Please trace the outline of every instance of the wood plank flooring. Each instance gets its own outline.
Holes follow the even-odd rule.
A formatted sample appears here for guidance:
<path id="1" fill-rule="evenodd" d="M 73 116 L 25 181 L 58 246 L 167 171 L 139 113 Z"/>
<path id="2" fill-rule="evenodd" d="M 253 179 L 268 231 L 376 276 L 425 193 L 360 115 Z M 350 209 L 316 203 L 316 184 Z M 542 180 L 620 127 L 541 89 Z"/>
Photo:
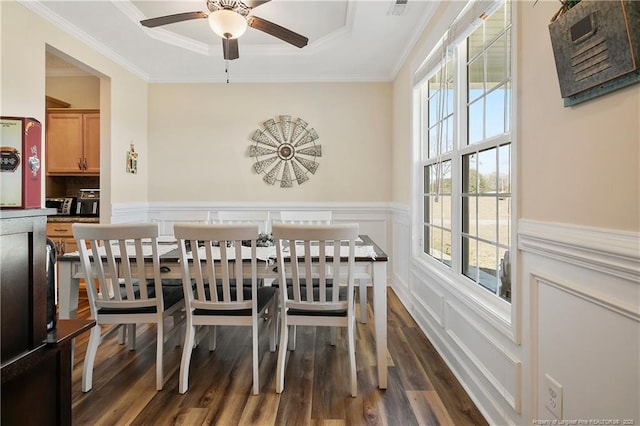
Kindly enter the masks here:
<path id="1" fill-rule="evenodd" d="M 260 395 L 252 396 L 251 349 L 250 329 L 245 327 L 219 327 L 217 351 L 209 352 L 206 340 L 193 350 L 190 370 L 189 391 L 181 396 L 177 390 L 181 347 L 170 341 L 165 343 L 165 385 L 162 391 L 155 391 L 155 326 L 138 326 L 136 351 L 129 351 L 125 345 L 119 345 L 115 334 L 99 347 L 93 374 L 93 389 L 87 393 L 81 393 L 82 368 L 89 332 L 77 339 L 72 381 L 73 425 L 397 425 L 483 425 L 487 423 L 436 351 L 392 291 L 388 289 L 388 390 L 377 389 L 374 332 L 370 299 L 368 324 L 357 323 L 356 361 L 358 372 L 358 397 L 352 398 L 349 391 L 347 350 L 343 337 L 344 330 L 340 330 L 336 347 L 329 344 L 329 329 L 322 327 L 298 327 L 296 351 L 289 351 L 285 380 L 285 391 L 280 395 L 275 392 L 275 377 L 277 352 L 269 352 L 266 326 L 260 330 Z M 89 317 L 87 301 L 80 299 L 79 317 Z"/>

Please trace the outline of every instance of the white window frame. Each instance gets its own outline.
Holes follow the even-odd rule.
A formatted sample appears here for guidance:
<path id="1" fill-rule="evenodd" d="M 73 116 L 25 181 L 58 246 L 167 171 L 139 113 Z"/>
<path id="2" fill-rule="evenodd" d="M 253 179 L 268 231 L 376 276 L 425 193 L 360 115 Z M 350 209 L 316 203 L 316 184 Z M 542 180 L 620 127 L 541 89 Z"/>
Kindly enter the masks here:
<path id="1" fill-rule="evenodd" d="M 517 174 L 517 116 L 516 112 L 517 74 L 517 1 L 511 0 L 511 131 L 510 135 L 511 185 L 511 233 L 510 237 L 511 283 L 511 304 L 488 291 L 462 274 L 460 254 L 457 260 L 453 258 L 451 267 L 424 253 L 424 199 L 423 195 L 425 155 L 422 138 L 424 131 L 422 125 L 425 112 L 422 107 L 424 92 L 428 80 L 440 66 L 442 61 L 442 39 L 416 70 L 413 77 L 413 136 L 413 177 L 412 236 L 414 243 L 412 247 L 412 259 L 434 274 L 438 282 L 448 284 L 447 289 L 460 298 L 467 301 L 467 305 L 482 315 L 489 315 L 497 329 L 501 330 L 515 342 L 520 342 L 519 322 L 517 313 L 521 310 L 520 291 L 517 279 Z M 450 45 L 456 44 L 465 39 L 478 26 L 474 8 L 494 11 L 503 4 L 503 0 L 477 1 L 469 3 L 449 27 L 447 38 L 451 39 Z M 461 193 L 462 177 L 452 175 L 452 225 L 452 253 L 461 253 L 462 209 Z M 481 142 L 458 148 L 454 155 L 442 155 L 441 160 L 451 159 L 453 170 L 460 171 L 463 154 L 482 150 L 487 144 Z M 464 110 L 464 114 L 456 113 L 457 117 L 454 132 L 466 132 L 466 91 L 458 90 L 454 107 L 457 111 Z M 462 61 L 466 65 L 466 50 L 457 49 L 454 61 Z M 459 82 L 462 78 L 466 87 L 466 66 L 461 66 L 465 71 L 462 75 L 456 74 L 456 89 L 460 88 Z"/>

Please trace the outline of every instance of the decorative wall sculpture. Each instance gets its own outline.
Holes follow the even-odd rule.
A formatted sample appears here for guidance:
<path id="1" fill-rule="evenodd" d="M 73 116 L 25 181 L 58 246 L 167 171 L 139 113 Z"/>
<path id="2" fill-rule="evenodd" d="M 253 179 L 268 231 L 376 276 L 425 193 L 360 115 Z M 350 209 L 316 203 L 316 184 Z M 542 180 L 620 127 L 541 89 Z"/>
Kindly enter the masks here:
<path id="1" fill-rule="evenodd" d="M 255 143 L 250 146 L 250 156 L 255 158 L 254 169 L 257 173 L 264 174 L 263 180 L 272 185 L 279 181 L 282 188 L 292 187 L 294 182 L 301 184 L 309 180 L 309 174 L 315 174 L 319 165 L 317 159 L 322 156 L 321 145 L 317 144 L 318 135 L 313 128 L 308 128 L 308 123 L 299 118 L 294 121 L 287 115 L 281 115 L 278 122 L 270 118 L 263 123 L 264 130 L 257 129 L 252 138 Z"/>

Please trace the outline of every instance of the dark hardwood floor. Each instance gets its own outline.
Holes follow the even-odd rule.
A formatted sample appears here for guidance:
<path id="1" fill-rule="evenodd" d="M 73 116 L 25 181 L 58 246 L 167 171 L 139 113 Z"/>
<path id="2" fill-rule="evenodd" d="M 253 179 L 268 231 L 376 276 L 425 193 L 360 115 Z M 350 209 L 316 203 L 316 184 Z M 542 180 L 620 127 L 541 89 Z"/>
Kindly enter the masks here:
<path id="1" fill-rule="evenodd" d="M 260 338 L 260 395 L 252 396 L 251 349 L 250 329 L 245 327 L 220 327 L 218 333 L 218 349 L 209 353 L 206 341 L 194 349 L 190 369 L 189 391 L 182 396 L 177 392 L 181 348 L 170 341 L 165 343 L 165 385 L 162 391 L 155 391 L 155 326 L 138 326 L 136 351 L 129 351 L 126 346 L 118 344 L 116 335 L 108 339 L 99 347 L 94 370 L 93 389 L 87 393 L 81 393 L 82 368 L 89 332 L 76 339 L 76 347 L 72 391 L 74 425 L 200 425 L 205 424 L 228 425 L 244 424 L 262 425 L 482 425 L 487 423 L 451 372 L 390 288 L 388 294 L 388 390 L 377 389 L 372 313 L 369 306 L 369 324 L 357 323 L 356 361 L 358 372 L 358 397 L 352 398 L 349 393 L 347 352 L 340 329 L 337 346 L 329 345 L 329 329 L 322 327 L 298 327 L 296 350 L 289 352 L 284 392 L 280 395 L 275 392 L 275 376 L 277 353 L 268 352 L 268 337 L 264 326 Z M 89 317 L 86 299 L 80 300 L 79 317 Z"/>

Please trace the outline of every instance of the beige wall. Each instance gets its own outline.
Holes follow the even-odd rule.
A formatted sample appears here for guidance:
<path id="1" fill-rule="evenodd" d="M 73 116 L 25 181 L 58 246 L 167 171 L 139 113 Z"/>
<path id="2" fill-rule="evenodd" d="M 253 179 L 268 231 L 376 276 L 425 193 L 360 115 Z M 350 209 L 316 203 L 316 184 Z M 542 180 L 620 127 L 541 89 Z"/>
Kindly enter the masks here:
<path id="1" fill-rule="evenodd" d="M 519 74 L 518 131 L 521 214 L 522 218 L 632 231 L 640 231 L 640 83 L 572 107 L 563 107 L 547 25 L 559 6 L 554 2 L 538 2 L 533 8 L 533 1 L 520 4 Z"/>
<path id="2" fill-rule="evenodd" d="M 450 23 L 464 6 L 464 2 L 442 2 L 430 16 L 425 30 L 421 35 L 393 81 L 393 133 L 392 198 L 394 202 L 408 206 L 411 202 L 412 196 L 412 181 L 411 177 L 413 156 L 414 149 L 412 144 L 413 131 L 412 126 L 417 125 L 412 118 L 413 110 L 413 77 L 414 73 L 441 38 Z"/>
<path id="3" fill-rule="evenodd" d="M 149 155 L 150 201 L 288 201 L 353 202 L 390 201 L 391 182 L 391 85 L 387 83 L 335 84 L 231 84 L 151 84 L 149 91 L 149 134 L 151 150 Z M 248 153 L 256 129 L 264 130 L 262 123 L 268 119 L 278 120 L 278 115 L 290 115 L 293 120 L 301 118 L 317 131 L 322 151 L 317 172 L 305 183 L 289 188 L 269 185 L 253 169 L 254 160 Z"/>
<path id="4" fill-rule="evenodd" d="M 430 24 L 393 84 L 384 84 L 272 84 L 150 85 L 67 34 L 60 31 L 18 3 L 0 2 L 2 25 L 1 113 L 31 116 L 44 122 L 44 63 L 47 44 L 86 64 L 101 76 L 101 103 L 106 103 L 104 138 L 103 180 L 111 202 L 202 200 L 394 201 L 405 204 L 411 201 L 410 176 L 410 91 L 406 88 L 418 54 L 422 55 L 436 30 Z M 635 231 L 640 230 L 640 124 L 640 85 L 635 85 L 568 109 L 562 106 L 547 26 L 558 5 L 554 2 L 519 2 L 519 47 L 516 143 L 519 151 L 519 214 L 520 218 Z M 287 190 L 269 186 L 251 171 L 253 162 L 247 152 L 251 135 L 266 118 L 274 118 L 281 113 L 303 118 L 317 129 L 325 152 L 316 175 L 305 184 Z M 140 154 L 138 175 L 125 174 L 124 157 L 132 142 Z"/>
<path id="5" fill-rule="evenodd" d="M 515 141 L 519 154 L 517 167 L 518 181 L 519 216 L 524 219 L 633 231 L 640 231 L 640 83 L 572 107 L 563 107 L 548 30 L 549 21 L 558 9 L 558 3 L 549 1 L 539 2 L 518 2 L 519 15 L 517 80 Z M 432 34 L 441 34 L 438 17 L 446 13 L 444 4 L 435 15 L 410 57 L 394 81 L 394 121 L 393 138 L 394 142 L 393 193 L 393 200 L 400 203 L 410 203 L 411 196 L 410 183 L 410 92 L 406 89 L 412 72 L 437 40 Z"/>
<path id="6" fill-rule="evenodd" d="M 46 95 L 61 100 L 70 104 L 70 108 L 89 109 L 100 109 L 100 79 L 95 76 L 67 76 L 63 77 L 46 77 Z"/>
<path id="7" fill-rule="evenodd" d="M 103 216 L 108 217 L 110 203 L 146 201 L 148 179 L 145 166 L 141 167 L 142 173 L 135 175 L 125 174 L 125 154 L 131 142 L 135 143 L 137 149 L 144 153 L 147 149 L 147 83 L 68 34 L 56 28 L 20 4 L 13 1 L 1 1 L 0 5 L 1 69 L 0 106 L 2 115 L 31 116 L 45 123 L 45 52 L 48 46 L 84 64 L 100 77 L 101 141 L 101 179 Z"/>

